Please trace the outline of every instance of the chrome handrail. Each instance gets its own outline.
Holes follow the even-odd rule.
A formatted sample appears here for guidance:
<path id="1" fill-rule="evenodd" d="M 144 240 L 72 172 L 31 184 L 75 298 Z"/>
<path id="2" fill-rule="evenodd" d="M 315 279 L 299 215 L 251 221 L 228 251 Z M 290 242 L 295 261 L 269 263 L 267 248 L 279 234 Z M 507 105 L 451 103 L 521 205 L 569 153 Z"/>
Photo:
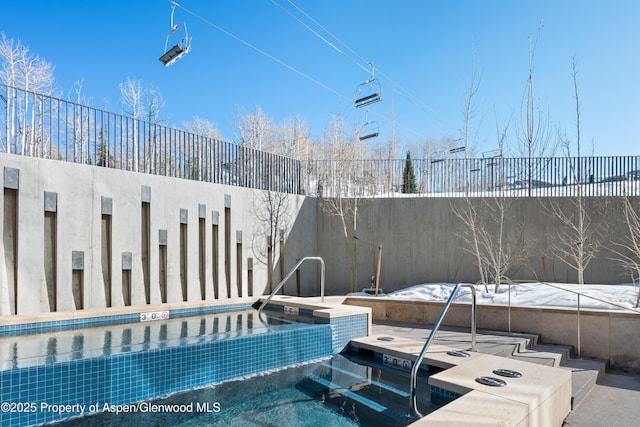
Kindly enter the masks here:
<path id="1" fill-rule="evenodd" d="M 630 308 L 610 301 L 588 295 L 587 294 L 553 285 L 547 282 L 535 282 L 537 283 L 567 292 L 575 294 L 577 297 L 577 308 L 576 312 L 577 316 L 577 345 L 576 352 L 578 357 L 581 357 L 581 334 L 580 313 L 581 309 L 580 302 L 580 297 L 582 296 L 607 304 L 618 308 L 636 313 L 640 313 L 640 310 L 634 308 Z M 508 289 L 509 294 L 508 305 L 509 314 L 508 327 L 509 334 L 511 334 L 511 319 L 510 315 L 511 305 L 511 288 L 512 284 L 509 284 Z M 517 284 L 523 286 L 524 283 Z"/>
<path id="2" fill-rule="evenodd" d="M 260 316 L 263 309 L 273 297 L 300 266 L 304 261 L 309 260 L 318 260 L 321 264 L 321 302 L 324 302 L 325 278 L 325 263 L 321 257 L 305 257 L 300 259 L 296 264 L 278 284 L 264 302 L 260 306 L 258 310 L 258 315 Z"/>
<path id="3" fill-rule="evenodd" d="M 423 358 L 443 319 L 458 291 L 462 287 L 468 287 L 471 289 L 472 297 L 472 316 L 471 323 L 472 345 L 471 351 L 476 351 L 476 291 L 474 285 L 464 284 L 456 284 L 433 327 L 426 341 L 411 370 L 410 399 L 410 405 L 411 409 L 416 416 L 422 417 L 417 408 L 417 397 L 416 393 L 417 381 L 417 374 Z"/>

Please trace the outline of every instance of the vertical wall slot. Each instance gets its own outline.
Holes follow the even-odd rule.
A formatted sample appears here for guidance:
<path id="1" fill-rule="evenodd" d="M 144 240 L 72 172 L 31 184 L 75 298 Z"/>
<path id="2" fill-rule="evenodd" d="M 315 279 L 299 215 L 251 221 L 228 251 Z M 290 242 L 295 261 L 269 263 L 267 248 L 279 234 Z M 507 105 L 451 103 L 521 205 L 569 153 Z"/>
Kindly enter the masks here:
<path id="1" fill-rule="evenodd" d="M 188 218 L 188 209 L 180 209 L 180 279 L 183 301 L 188 301 L 188 266 L 187 262 L 188 258 L 188 230 L 187 226 Z"/>
<path id="2" fill-rule="evenodd" d="M 272 277 L 273 267 L 273 245 L 271 236 L 267 236 L 267 285 L 268 293 L 271 294 L 273 287 Z"/>
<path id="3" fill-rule="evenodd" d="M 4 201 L 3 236 L 3 241 L 5 256 L 5 269 L 7 277 L 7 283 L 9 294 L 10 314 L 18 314 L 18 218 L 18 200 L 19 178 L 19 169 L 4 167 Z"/>
<path id="4" fill-rule="evenodd" d="M 213 282 L 214 298 L 217 299 L 219 298 L 219 211 L 213 211 L 212 214 L 212 278 Z"/>
<path id="5" fill-rule="evenodd" d="M 201 298 L 202 300 L 206 300 L 206 205 L 199 204 L 199 226 L 198 230 L 199 240 L 199 278 Z"/>
<path id="6" fill-rule="evenodd" d="M 301 295 L 301 275 L 300 268 L 297 268 L 295 273 L 296 279 L 296 296 L 300 297 Z M 296 264 L 301 260 L 297 258 L 296 263 Z"/>
<path id="7" fill-rule="evenodd" d="M 112 199 L 108 197 L 103 196 L 101 200 L 101 260 L 103 283 L 105 297 L 106 307 L 112 307 Z"/>
<path id="8" fill-rule="evenodd" d="M 248 296 L 250 297 L 254 295 L 253 286 L 253 258 L 248 258 L 247 261 L 247 280 Z"/>
<path id="9" fill-rule="evenodd" d="M 132 252 L 122 252 L 122 294 L 124 306 L 132 306 L 132 285 L 131 281 L 132 259 Z"/>
<path id="10" fill-rule="evenodd" d="M 162 304 L 167 302 L 167 230 L 162 228 L 159 232 L 159 285 Z"/>
<path id="11" fill-rule="evenodd" d="M 225 208 L 225 212 L 224 249 L 224 253 L 225 259 L 224 263 L 225 267 L 225 276 L 227 293 L 227 297 L 231 297 L 231 195 L 224 195 Z"/>
<path id="12" fill-rule="evenodd" d="M 285 268 L 284 255 L 283 257 L 284 251 L 284 237 L 285 233 L 284 229 L 279 229 L 279 248 L 278 250 L 279 260 L 280 280 L 284 279 L 285 273 Z M 284 294 L 286 285 L 283 285 L 281 289 L 281 293 Z"/>
<path id="13" fill-rule="evenodd" d="M 236 234 L 236 279 L 237 285 L 238 297 L 242 297 L 243 280 L 242 279 L 242 231 L 237 229 Z"/>
<path id="14" fill-rule="evenodd" d="M 150 257 L 151 216 L 151 210 L 150 206 L 151 198 L 151 190 L 149 186 L 141 186 L 141 261 L 142 265 L 143 281 L 145 293 L 146 304 L 151 304 L 151 296 L 150 271 L 151 266 Z"/>
<path id="15" fill-rule="evenodd" d="M 44 192 L 44 227 L 43 244 L 44 253 L 43 255 L 45 280 L 47 291 L 49 306 L 49 311 L 53 312 L 57 311 L 57 281 L 56 283 L 57 272 L 56 268 L 57 262 L 57 193 Z"/>
<path id="16" fill-rule="evenodd" d="M 72 294 L 76 311 L 84 309 L 84 252 L 80 251 L 72 251 Z"/>

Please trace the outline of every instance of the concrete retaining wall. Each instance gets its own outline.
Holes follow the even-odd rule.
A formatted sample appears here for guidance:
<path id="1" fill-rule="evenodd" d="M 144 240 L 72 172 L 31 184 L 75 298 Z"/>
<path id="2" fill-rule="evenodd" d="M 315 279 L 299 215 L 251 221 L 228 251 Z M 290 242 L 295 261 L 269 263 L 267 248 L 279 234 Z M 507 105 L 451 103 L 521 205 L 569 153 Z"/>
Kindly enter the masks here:
<path id="1" fill-rule="evenodd" d="M 468 229 L 454 213 L 452 209 L 463 209 L 468 201 L 463 198 L 416 198 L 360 199 L 358 209 L 356 240 L 351 236 L 357 247 L 357 290 L 371 286 L 371 276 L 375 274 L 378 246 L 382 244 L 382 256 L 380 286 L 387 292 L 426 282 L 478 282 L 480 278 L 474 255 L 464 248 L 469 247 L 462 236 Z M 506 243 L 522 250 L 524 259 L 507 273 L 512 280 L 543 280 L 541 253 L 544 250 L 548 282 L 577 283 L 577 273 L 563 261 L 553 242 L 562 239 L 561 224 L 549 211 L 552 202 L 571 214 L 574 199 L 562 198 L 521 198 L 512 200 L 505 216 Z M 611 251 L 628 233 L 622 210 L 622 197 L 591 197 L 583 199 L 592 224 L 597 225 L 602 242 L 585 272 L 585 283 L 614 284 L 631 282 L 629 274 L 615 259 L 620 257 Z M 342 225 L 338 217 L 328 214 L 318 206 L 318 250 L 330 267 L 326 276 L 330 291 L 337 294 L 350 291 L 349 270 L 344 248 Z M 469 200 L 483 217 L 491 213 L 485 202 L 479 198 Z M 631 199 L 636 208 L 640 210 L 640 197 Z M 487 227 L 496 236 L 496 228 Z M 494 199 L 485 199 L 492 205 Z"/>
<path id="2" fill-rule="evenodd" d="M 211 184 L 56 161 L 0 154 L 0 169 L 4 174 L 5 202 L 0 205 L 0 213 L 3 241 L 0 252 L 0 315 L 31 314 L 54 311 L 63 312 L 78 309 L 78 296 L 84 309 L 105 308 L 108 300 L 105 284 L 104 250 L 108 250 L 111 264 L 111 307 L 123 307 L 128 298 L 123 291 L 123 281 L 131 283 L 131 306 L 147 305 L 143 267 L 146 256 L 143 241 L 148 238 L 150 304 L 161 303 L 160 281 L 166 270 L 167 303 L 182 302 L 184 282 L 187 302 L 202 301 L 200 278 L 203 271 L 206 299 L 214 299 L 216 287 L 220 299 L 263 294 L 267 282 L 266 255 L 259 244 L 265 237 L 256 239 L 263 226 L 255 214 L 254 203 L 264 192 L 238 187 Z M 314 226 L 315 210 L 304 197 L 291 195 L 287 199 L 290 213 L 286 224 L 283 256 L 278 260 L 291 269 L 298 257 L 316 255 Z M 314 264 L 302 269 L 303 295 L 316 295 L 318 269 Z M 217 249 L 218 283 L 213 280 L 213 225 L 218 224 L 219 238 Z M 105 214 L 111 218 L 111 242 L 106 247 L 103 220 Z M 225 257 L 225 208 L 229 213 L 229 256 Z M 148 237 L 143 232 L 144 216 L 142 203 L 148 203 L 149 216 Z M 44 224 L 51 219 L 52 214 L 55 218 L 55 234 Z M 167 267 L 161 267 L 160 250 L 167 252 Z M 230 293 L 227 290 L 225 263 L 228 263 Z M 295 284 L 287 285 L 287 293 L 296 293 Z M 274 282 L 279 280 L 279 267 L 276 263 Z M 48 293 L 55 281 L 55 299 Z M 250 273 L 253 281 L 253 291 L 249 289 Z M 83 293 L 73 295 L 80 286 Z M 238 243 L 243 246 L 238 258 Z M 202 262 L 201 249 L 205 254 Z"/>
<path id="3" fill-rule="evenodd" d="M 256 210 L 265 204 L 262 191 L 63 162 L 0 154 L 0 165 L 4 182 L 4 198 L 0 208 L 2 243 L 0 251 L 0 315 L 27 314 L 54 311 L 75 311 L 81 298 L 83 309 L 108 307 L 105 282 L 111 282 L 111 307 L 125 306 L 122 283 L 131 281 L 131 306 L 147 305 L 145 281 L 149 284 L 149 304 L 162 302 L 160 286 L 166 271 L 167 303 L 183 302 L 183 284 L 188 302 L 201 301 L 200 277 L 204 276 L 205 299 L 225 298 L 263 294 L 267 283 L 264 227 Z M 376 269 L 378 246 L 382 244 L 381 286 L 387 292 L 424 282 L 476 282 L 480 279 L 472 254 L 465 250 L 464 227 L 452 210 L 466 205 L 466 199 L 425 198 L 421 197 L 359 200 L 357 231 L 351 238 L 357 247 L 357 290 L 369 286 Z M 343 295 L 351 290 L 341 222 L 323 209 L 321 199 L 288 195 L 289 215 L 279 227 L 285 231 L 283 256 L 276 261 L 272 280 L 274 286 L 302 256 L 322 256 L 326 264 L 326 294 Z M 576 282 L 577 274 L 560 259 L 551 242 L 559 239 L 559 224 L 546 207 L 552 202 L 571 209 L 571 199 L 514 198 L 505 218 L 508 244 L 524 248 L 525 260 L 509 272 L 511 279 L 543 279 L 540 250 L 546 253 L 547 280 L 559 282 Z M 628 273 L 615 261 L 611 246 L 627 233 L 619 198 L 585 198 L 586 206 L 594 223 L 602 224 L 603 243 L 585 273 L 587 283 L 619 283 L 629 281 Z M 319 295 L 319 269 L 313 262 L 301 267 L 301 277 L 292 277 L 285 287 L 286 294 L 298 294 L 304 296 Z M 214 284 L 213 225 L 218 227 L 217 261 L 218 279 Z M 469 199 L 485 217 L 490 213 L 483 199 Z M 111 219 L 110 245 L 105 246 L 104 215 Z M 104 253 L 110 254 L 110 274 L 105 268 Z M 161 264 L 161 252 L 166 250 L 167 266 Z M 55 296 L 50 294 L 51 282 L 56 284 Z M 240 258 L 236 255 L 239 243 L 243 246 Z M 52 215 L 55 219 L 55 233 L 51 232 Z M 148 210 L 148 222 L 143 211 L 143 202 Z M 229 236 L 227 256 L 224 234 Z M 82 280 L 83 295 L 76 292 Z M 225 211 L 231 213 L 226 227 Z M 148 240 L 148 254 L 142 242 Z M 640 207 L 640 197 L 632 201 Z M 253 291 L 248 287 L 252 275 Z"/>

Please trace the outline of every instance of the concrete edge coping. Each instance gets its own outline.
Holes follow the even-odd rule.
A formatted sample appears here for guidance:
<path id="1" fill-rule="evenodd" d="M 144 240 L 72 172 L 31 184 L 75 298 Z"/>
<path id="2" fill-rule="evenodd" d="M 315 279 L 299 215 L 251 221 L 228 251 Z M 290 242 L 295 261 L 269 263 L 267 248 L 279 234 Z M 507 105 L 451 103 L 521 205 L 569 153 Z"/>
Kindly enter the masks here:
<path id="1" fill-rule="evenodd" d="M 324 302 L 317 300 L 310 302 L 305 297 L 295 297 L 283 295 L 276 295 L 270 300 L 270 304 L 293 307 L 312 310 L 314 316 L 329 319 L 364 314 L 371 317 L 371 308 L 367 307 L 353 306 L 344 305 L 340 303 Z M 259 301 L 264 301 L 267 297 L 261 297 Z"/>
<path id="2" fill-rule="evenodd" d="M 40 314 L 32 314 L 5 316 L 0 316 L 0 323 L 4 326 L 9 326 L 35 323 L 82 319 L 98 317 L 105 317 L 143 313 L 176 310 L 181 309 L 208 308 L 218 306 L 242 304 L 253 305 L 258 299 L 258 297 L 248 297 L 244 298 L 232 298 L 220 300 L 208 300 L 193 302 L 155 304 L 140 306 L 117 307 L 93 309 L 88 309 L 73 311 L 44 313 Z"/>

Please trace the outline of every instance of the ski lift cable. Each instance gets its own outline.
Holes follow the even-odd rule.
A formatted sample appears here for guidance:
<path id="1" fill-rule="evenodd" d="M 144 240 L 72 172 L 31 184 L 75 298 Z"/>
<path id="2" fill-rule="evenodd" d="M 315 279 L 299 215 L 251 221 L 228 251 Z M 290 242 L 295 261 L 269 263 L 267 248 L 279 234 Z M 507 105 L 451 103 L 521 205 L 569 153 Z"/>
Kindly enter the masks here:
<path id="1" fill-rule="evenodd" d="M 351 98 L 346 96 L 316 79 L 310 76 L 290 65 L 252 44 L 244 40 L 214 23 L 177 3 L 173 2 L 171 3 L 174 4 L 185 12 L 191 15 L 197 19 L 210 26 L 250 48 L 279 64 L 314 83 L 324 88 L 339 97 L 351 102 Z"/>
<path id="2" fill-rule="evenodd" d="M 337 50 L 346 57 L 350 59 L 357 65 L 365 71 L 370 72 L 368 66 L 361 64 L 363 63 L 368 65 L 369 61 L 360 55 L 354 50 L 332 33 L 298 6 L 290 0 L 288 0 L 289 5 L 290 4 L 303 15 L 327 34 L 362 62 L 361 63 L 350 58 L 343 51 Z M 325 39 L 321 37 L 321 39 Z M 329 45 L 333 46 L 332 44 Z"/>
<path id="3" fill-rule="evenodd" d="M 185 12 L 197 19 L 248 47 L 301 76 L 336 95 L 350 104 L 354 101 L 352 97 L 348 97 L 334 89 L 308 75 L 261 49 L 219 26 L 209 20 L 177 3 L 170 0 L 171 3 Z M 424 134 L 413 129 L 397 123 L 398 127 L 414 134 L 420 137 L 424 137 Z M 371 112 L 375 115 L 384 119 L 388 122 L 392 122 L 390 118 L 377 112 Z M 367 72 L 370 72 L 370 68 L 366 68 Z"/>
<path id="4" fill-rule="evenodd" d="M 287 0 L 292 6 L 308 19 L 316 25 L 354 56 L 367 65 L 363 65 L 359 62 L 354 60 L 348 56 L 342 51 L 336 48 L 323 37 L 319 35 L 316 31 L 311 30 L 307 25 L 301 22 L 298 18 L 293 17 L 320 38 L 346 57 L 350 59 L 366 72 L 371 73 L 370 66 L 371 62 L 367 60 L 348 45 L 332 33 L 325 27 L 298 6 L 291 0 Z M 395 81 L 389 76 L 377 69 L 379 75 L 391 83 L 394 88 L 399 92 L 405 95 L 409 100 L 413 102 L 424 111 L 430 114 L 442 123 L 452 128 L 456 127 L 443 118 L 431 108 L 418 99 L 418 98 Z M 290 16 L 293 16 L 287 11 Z"/>
<path id="5" fill-rule="evenodd" d="M 290 16 L 290 17 L 298 22 L 315 35 L 339 53 L 344 55 L 344 52 L 342 51 L 336 46 L 305 23 L 277 2 L 275 0 L 271 0 L 272 3 L 278 7 L 284 12 Z"/>

